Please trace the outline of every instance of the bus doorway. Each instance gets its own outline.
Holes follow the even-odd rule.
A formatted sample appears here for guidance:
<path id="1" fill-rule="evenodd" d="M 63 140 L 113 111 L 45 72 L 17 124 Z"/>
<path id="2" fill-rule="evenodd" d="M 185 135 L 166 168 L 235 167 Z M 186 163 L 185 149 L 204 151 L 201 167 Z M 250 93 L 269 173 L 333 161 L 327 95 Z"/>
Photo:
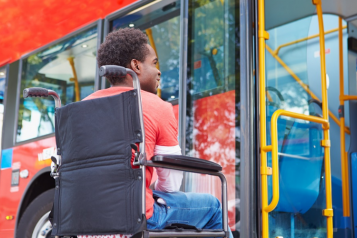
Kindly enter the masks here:
<path id="1" fill-rule="evenodd" d="M 266 24 L 266 28 L 259 31 L 260 42 L 265 44 L 259 44 L 259 67 L 264 61 L 260 77 L 260 104 L 267 114 L 261 114 L 261 137 L 266 137 L 266 144 L 261 143 L 261 157 L 262 165 L 260 173 L 262 178 L 262 237 L 354 237 L 353 195 L 349 196 L 349 190 L 354 187 L 347 184 L 354 179 L 348 173 L 356 173 L 353 166 L 354 142 L 354 102 L 347 103 L 347 101 L 356 99 L 356 58 L 351 47 L 353 47 L 350 32 L 354 32 L 355 13 L 339 10 L 331 2 L 315 1 L 296 4 L 291 1 L 272 1 L 259 1 L 260 7 L 265 3 L 265 11 L 259 10 L 260 26 Z M 356 6 L 354 1 L 345 1 L 346 6 Z M 279 15 L 284 8 L 284 15 Z"/>

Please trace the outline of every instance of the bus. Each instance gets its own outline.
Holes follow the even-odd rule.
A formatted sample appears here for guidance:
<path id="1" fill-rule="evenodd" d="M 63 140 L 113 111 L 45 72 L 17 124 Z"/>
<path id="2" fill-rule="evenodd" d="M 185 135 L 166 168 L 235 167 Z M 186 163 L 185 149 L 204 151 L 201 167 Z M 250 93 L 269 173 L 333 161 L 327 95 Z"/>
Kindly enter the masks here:
<path id="1" fill-rule="evenodd" d="M 53 200 L 54 181 L 50 176 L 51 155 L 56 153 L 54 120 L 55 104 L 51 98 L 23 98 L 22 92 L 25 87 L 42 87 L 57 91 L 64 105 L 81 100 L 93 92 L 110 86 L 104 78 L 99 77 L 96 61 L 97 49 L 108 33 L 127 27 L 138 28 L 147 34 L 149 43 L 158 54 L 161 83 L 158 97 L 172 104 L 179 126 L 179 142 L 183 154 L 221 163 L 228 185 L 228 210 L 229 226 L 235 237 L 292 237 L 357 237 L 357 174 L 357 31 L 357 2 L 350 0 L 341 1 L 333 0 L 294 1 L 289 0 L 122 0 L 107 2 L 94 0 L 87 3 L 76 0 L 52 4 L 37 0 L 19 5 L 9 2 L 1 2 L 2 9 L 8 9 L 8 17 L 1 17 L 0 68 L 1 169 L 0 174 L 0 238 L 49 237 L 52 229 L 48 216 Z M 181 191 L 210 193 L 220 198 L 221 192 L 219 179 L 205 175 L 185 173 Z"/>

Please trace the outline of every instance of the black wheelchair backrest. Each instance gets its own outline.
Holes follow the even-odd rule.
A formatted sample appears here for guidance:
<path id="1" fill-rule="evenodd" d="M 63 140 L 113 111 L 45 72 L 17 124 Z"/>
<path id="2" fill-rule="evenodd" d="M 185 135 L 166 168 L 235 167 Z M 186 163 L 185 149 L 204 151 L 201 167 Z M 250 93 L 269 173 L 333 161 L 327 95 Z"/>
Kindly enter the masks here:
<path id="1" fill-rule="evenodd" d="M 143 177 L 141 169 L 132 169 L 131 163 L 132 151 L 130 144 L 142 142 L 142 134 L 138 112 L 137 90 L 133 90 L 113 96 L 89 100 L 70 104 L 56 110 L 56 135 L 57 145 L 63 160 L 59 170 L 59 176 L 56 180 L 52 235 L 66 236 L 83 234 L 87 235 L 104 234 L 133 234 L 146 226 L 141 207 L 142 194 L 141 190 Z"/>

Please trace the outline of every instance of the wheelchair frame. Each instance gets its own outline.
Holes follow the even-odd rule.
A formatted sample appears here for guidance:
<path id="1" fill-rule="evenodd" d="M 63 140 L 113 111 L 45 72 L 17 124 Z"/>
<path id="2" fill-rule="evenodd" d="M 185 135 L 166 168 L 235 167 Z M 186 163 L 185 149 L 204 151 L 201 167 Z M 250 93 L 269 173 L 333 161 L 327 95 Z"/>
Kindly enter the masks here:
<path id="1" fill-rule="evenodd" d="M 169 229 L 157 230 L 144 230 L 132 235 L 135 237 L 204 237 L 229 237 L 228 224 L 227 199 L 227 184 L 225 176 L 221 171 L 222 169 L 220 165 L 200 159 L 186 156 L 181 156 L 159 155 L 153 156 L 152 160 L 147 160 L 145 150 L 145 134 L 143 118 L 140 85 L 139 79 L 133 70 L 119 66 L 110 65 L 100 67 L 99 75 L 103 77 L 108 76 L 125 77 L 128 73 L 133 79 L 133 85 L 134 89 L 137 89 L 138 97 L 138 101 L 139 117 L 142 135 L 142 141 L 139 145 L 139 150 L 135 154 L 133 165 L 139 165 L 142 171 L 143 178 L 142 181 L 142 214 L 146 215 L 146 166 L 154 167 L 158 167 L 183 171 L 211 175 L 219 177 L 222 185 L 222 220 L 223 230 L 221 231 L 207 229 L 199 230 L 192 229 L 174 230 Z M 55 108 L 61 108 L 61 101 L 59 96 L 55 91 L 42 88 L 35 88 L 26 88 L 23 93 L 24 98 L 31 97 L 45 97 L 52 96 L 55 101 Z M 61 155 L 57 155 L 56 157 L 52 156 L 51 172 L 51 176 L 56 179 L 59 175 L 58 170 L 61 165 Z M 180 159 L 184 159 L 184 161 L 180 161 Z M 59 238 L 59 236 L 54 237 Z"/>

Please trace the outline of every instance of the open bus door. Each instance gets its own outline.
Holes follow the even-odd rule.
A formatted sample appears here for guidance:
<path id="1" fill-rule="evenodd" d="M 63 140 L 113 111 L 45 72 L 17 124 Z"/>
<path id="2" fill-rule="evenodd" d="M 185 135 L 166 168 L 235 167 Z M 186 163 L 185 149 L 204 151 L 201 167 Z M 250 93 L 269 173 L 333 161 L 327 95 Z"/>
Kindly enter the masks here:
<path id="1" fill-rule="evenodd" d="M 299 2 L 272 0 L 258 1 L 258 28 L 257 39 L 259 43 L 257 61 L 259 86 L 260 140 L 260 157 L 261 195 L 261 233 L 263 237 L 356 237 L 356 205 L 353 198 L 357 196 L 356 135 L 356 105 L 357 95 L 355 35 L 356 27 L 356 1 L 324 1 L 316 0 Z M 347 71 L 348 77 L 343 76 Z M 324 26 L 324 21 L 328 27 Z M 323 13 L 335 14 L 329 15 Z"/>
<path id="2" fill-rule="evenodd" d="M 271 86 L 269 79 L 278 77 L 271 77 L 266 71 L 267 58 L 265 54 L 267 50 L 274 58 L 274 53 L 266 42 L 269 38 L 269 34 L 265 27 L 265 7 L 269 1 L 259 0 L 258 5 L 258 48 L 260 124 L 260 165 L 261 187 L 261 226 L 263 238 L 269 237 L 322 236 L 333 237 L 333 220 L 331 175 L 329 117 L 326 78 L 325 55 L 325 43 L 321 0 L 312 0 L 311 6 L 307 6 L 310 11 L 315 4 L 318 19 L 319 37 L 319 53 L 321 72 L 321 103 L 317 100 L 305 100 L 305 105 L 298 107 L 283 107 L 284 97 L 279 90 Z M 321 114 L 308 112 L 310 102 L 314 102 L 321 106 Z M 299 78 L 292 70 L 285 65 L 285 69 L 299 84 Z M 277 95 L 275 101 L 266 91 L 273 88 Z M 277 80 L 275 85 L 281 89 L 286 82 Z M 288 95 L 294 97 L 294 90 L 285 88 Z M 305 95 L 297 93 L 298 100 L 303 101 Z M 308 87 L 304 88 L 304 83 L 300 81 L 301 88 L 309 91 Z M 279 60 L 275 57 L 278 62 L 284 66 L 283 60 Z M 276 1 L 271 1 L 275 3 L 275 7 L 279 5 Z M 309 225 L 314 222 L 314 226 Z"/>

